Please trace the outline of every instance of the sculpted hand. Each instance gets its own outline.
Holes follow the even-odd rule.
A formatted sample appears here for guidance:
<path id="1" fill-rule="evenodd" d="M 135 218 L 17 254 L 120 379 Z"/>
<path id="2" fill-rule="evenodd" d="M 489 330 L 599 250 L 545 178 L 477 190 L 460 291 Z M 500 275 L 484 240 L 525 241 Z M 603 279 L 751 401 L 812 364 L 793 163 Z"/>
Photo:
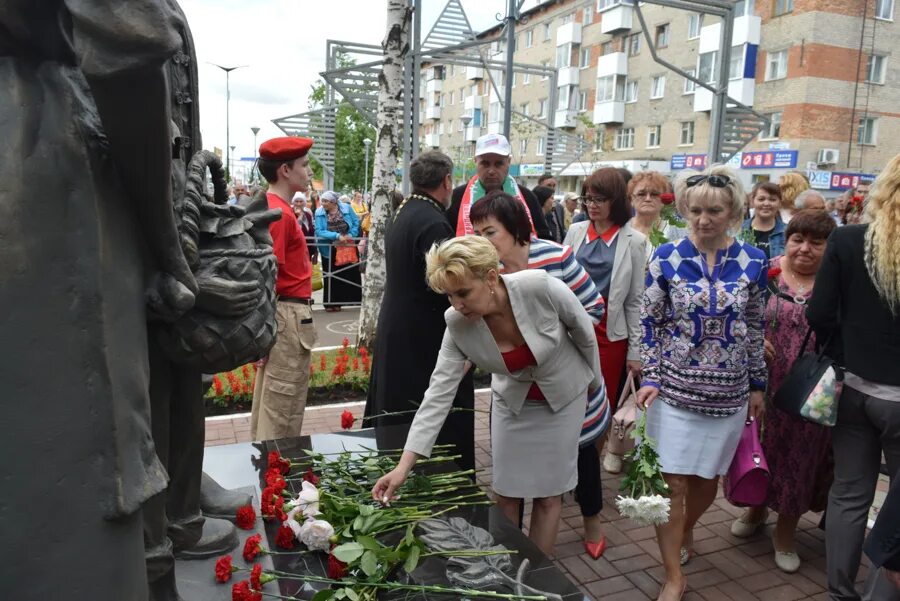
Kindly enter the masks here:
<path id="1" fill-rule="evenodd" d="M 658 395 L 660 390 L 654 386 L 648 386 L 644 385 L 636 392 L 636 406 L 643 410 L 648 410 Z"/>
<path id="2" fill-rule="evenodd" d="M 224 317 L 239 317 L 248 313 L 257 305 L 263 292 L 257 282 L 238 282 L 209 275 L 198 275 L 198 282 L 199 290 L 196 303 L 199 308 L 212 314 Z"/>
<path id="3" fill-rule="evenodd" d="M 765 413 L 765 397 L 763 391 L 751 391 L 749 401 L 749 415 L 752 421 L 758 419 Z"/>
<path id="4" fill-rule="evenodd" d="M 172 274 L 157 272 L 152 277 L 145 293 L 146 300 L 151 317 L 167 321 L 174 321 L 194 306 L 195 296 L 188 287 L 177 279 Z"/>
<path id="5" fill-rule="evenodd" d="M 408 471 L 399 466 L 383 476 L 376 482 L 372 490 L 372 498 L 377 501 L 385 505 L 390 505 L 390 501 L 396 499 L 395 494 L 396 490 L 404 483 L 408 475 Z"/>

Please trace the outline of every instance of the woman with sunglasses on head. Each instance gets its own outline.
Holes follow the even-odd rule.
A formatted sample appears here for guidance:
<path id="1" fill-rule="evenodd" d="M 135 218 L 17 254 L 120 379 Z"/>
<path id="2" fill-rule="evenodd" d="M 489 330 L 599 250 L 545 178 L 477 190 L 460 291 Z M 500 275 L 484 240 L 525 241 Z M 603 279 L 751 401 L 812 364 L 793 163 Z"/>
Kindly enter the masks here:
<path id="1" fill-rule="evenodd" d="M 693 527 L 716 498 L 719 476 L 725 473 L 732 462 L 746 419 L 757 419 L 763 412 L 767 373 L 764 357 L 764 324 L 767 263 L 764 252 L 730 235 L 741 223 L 746 193 L 736 177 L 726 166 L 716 165 L 701 174 L 683 173 L 676 181 L 677 210 L 688 220 L 689 237 L 659 246 L 650 262 L 641 309 L 643 383 L 637 394 L 637 407 L 647 410 L 647 435 L 656 440 L 663 474 L 671 493 L 670 521 L 657 527 L 657 537 L 667 578 L 658 598 L 663 601 L 681 600 L 687 583 L 681 568 L 693 555 Z"/>
<path id="2" fill-rule="evenodd" d="M 566 284 L 578 298 L 594 325 L 595 333 L 604 313 L 604 302 L 588 274 L 576 260 L 571 248 L 533 237 L 529 218 L 523 205 L 511 196 L 500 191 L 490 193 L 472 207 L 470 219 L 476 235 L 486 238 L 497 250 L 505 275 L 529 269 L 540 269 Z M 598 559 L 606 549 L 606 540 L 601 531 L 600 512 L 602 508 L 601 476 L 598 444 L 602 447 L 602 437 L 609 423 L 610 415 L 605 386 L 600 386 L 588 395 L 586 412 L 580 435 L 577 466 L 578 478 L 575 494 L 583 516 L 585 550 L 594 559 Z"/>
<path id="3" fill-rule="evenodd" d="M 628 199 L 626 182 L 619 170 L 612 168 L 602 168 L 590 175 L 583 184 L 579 201 L 588 220 L 572 224 L 563 243 L 572 248 L 577 260 L 588 273 L 606 302 L 607 311 L 599 325 L 598 342 L 603 374 L 613 412 L 626 366 L 629 377 L 640 375 L 640 300 L 644 285 L 644 268 L 646 261 L 646 237 L 627 224 L 631 218 L 631 205 Z M 612 473 L 621 472 L 621 458 L 608 453 L 603 466 Z"/>

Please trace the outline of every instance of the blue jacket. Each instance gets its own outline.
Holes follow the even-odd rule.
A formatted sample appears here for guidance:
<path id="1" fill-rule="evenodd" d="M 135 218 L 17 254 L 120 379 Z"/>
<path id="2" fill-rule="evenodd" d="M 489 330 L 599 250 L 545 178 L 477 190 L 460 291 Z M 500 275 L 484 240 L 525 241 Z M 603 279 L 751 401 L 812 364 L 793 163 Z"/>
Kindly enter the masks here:
<path id="1" fill-rule="evenodd" d="M 319 206 L 315 213 L 315 225 L 316 235 L 320 243 L 317 245 L 322 256 L 326 258 L 330 257 L 330 251 L 333 241 L 338 240 L 339 234 L 328 230 L 328 220 L 324 207 Z M 339 209 L 343 216 L 349 227 L 348 234 L 353 237 L 358 237 L 360 234 L 360 224 L 359 219 L 349 203 L 338 202 Z"/>
<path id="2" fill-rule="evenodd" d="M 786 226 L 780 217 L 776 217 L 775 226 L 769 237 L 769 250 L 768 255 L 770 259 L 784 254 Z M 752 218 L 743 221 L 742 232 L 752 232 Z"/>

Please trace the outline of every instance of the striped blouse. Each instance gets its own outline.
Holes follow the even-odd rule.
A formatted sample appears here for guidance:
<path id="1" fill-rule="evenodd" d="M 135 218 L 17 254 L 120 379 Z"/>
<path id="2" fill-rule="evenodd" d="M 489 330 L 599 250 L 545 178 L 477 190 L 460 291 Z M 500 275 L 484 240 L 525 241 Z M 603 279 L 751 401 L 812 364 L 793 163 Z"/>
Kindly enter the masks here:
<path id="1" fill-rule="evenodd" d="M 530 245 L 528 263 L 528 269 L 542 269 L 550 275 L 566 283 L 582 304 L 595 324 L 599 323 L 605 312 L 605 302 L 588 274 L 576 259 L 571 247 L 540 239 L 532 238 Z M 586 414 L 578 445 L 584 445 L 597 439 L 606 430 L 610 418 L 610 414 L 605 384 L 589 395 Z"/>

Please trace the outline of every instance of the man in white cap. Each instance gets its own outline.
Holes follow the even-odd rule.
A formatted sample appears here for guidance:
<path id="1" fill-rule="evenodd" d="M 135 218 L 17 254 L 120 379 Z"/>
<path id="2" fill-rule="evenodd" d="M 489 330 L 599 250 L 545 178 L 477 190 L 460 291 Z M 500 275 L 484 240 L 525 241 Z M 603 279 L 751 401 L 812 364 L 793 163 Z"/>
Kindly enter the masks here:
<path id="1" fill-rule="evenodd" d="M 525 207 L 531 221 L 533 230 L 540 239 L 551 239 L 550 232 L 537 199 L 531 191 L 517 184 L 509 174 L 511 147 L 506 137 L 500 134 L 488 134 L 477 139 L 475 151 L 476 174 L 467 184 L 459 186 L 453 190 L 451 205 L 447 211 L 447 216 L 457 236 L 472 234 L 473 230 L 469 217 L 471 206 L 490 192 L 500 190 L 519 200 Z"/>

